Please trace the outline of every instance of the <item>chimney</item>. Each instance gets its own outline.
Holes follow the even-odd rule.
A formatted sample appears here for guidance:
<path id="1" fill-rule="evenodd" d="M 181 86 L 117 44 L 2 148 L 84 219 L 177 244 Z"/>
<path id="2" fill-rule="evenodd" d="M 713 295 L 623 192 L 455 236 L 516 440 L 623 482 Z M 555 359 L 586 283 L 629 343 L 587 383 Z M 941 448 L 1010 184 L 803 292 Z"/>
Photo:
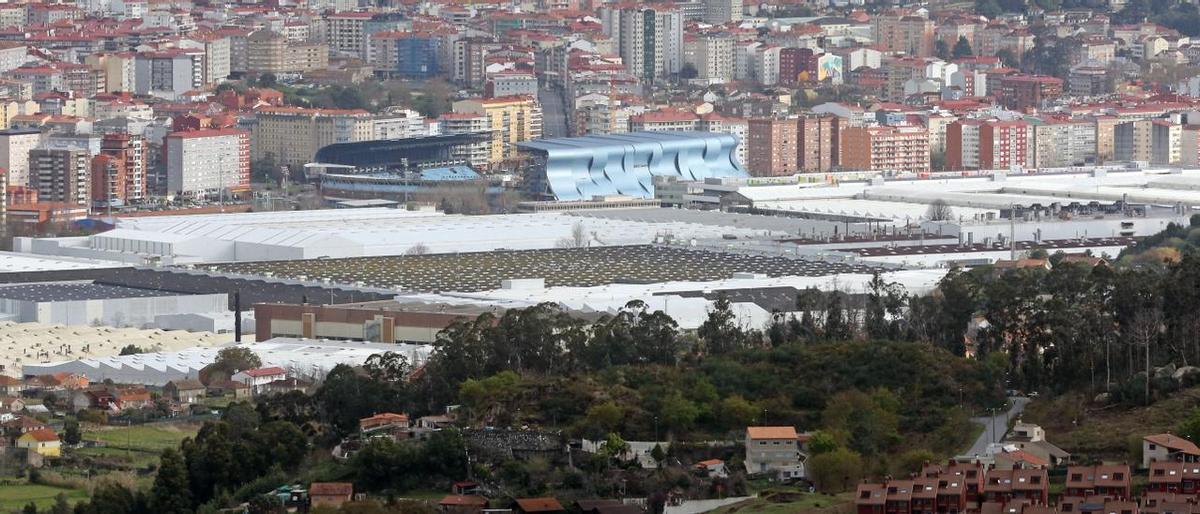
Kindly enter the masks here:
<path id="1" fill-rule="evenodd" d="M 242 312 L 240 302 L 240 291 L 235 291 L 234 296 L 234 311 L 235 317 L 234 321 L 235 343 L 240 343 L 242 334 Z"/>

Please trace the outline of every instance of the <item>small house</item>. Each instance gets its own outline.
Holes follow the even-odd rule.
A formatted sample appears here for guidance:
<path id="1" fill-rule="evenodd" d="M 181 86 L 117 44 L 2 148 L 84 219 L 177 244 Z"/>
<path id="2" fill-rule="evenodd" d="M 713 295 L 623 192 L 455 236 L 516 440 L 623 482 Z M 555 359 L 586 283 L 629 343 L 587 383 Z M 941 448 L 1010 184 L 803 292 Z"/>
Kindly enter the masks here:
<path id="1" fill-rule="evenodd" d="M 249 385 L 252 394 L 260 394 L 263 390 L 264 386 L 278 380 L 283 380 L 287 378 L 286 371 L 280 367 L 263 367 L 238 372 L 231 376 L 229 380 Z"/>
<path id="2" fill-rule="evenodd" d="M 477 514 L 482 512 L 487 507 L 488 502 L 485 497 L 477 495 L 458 495 L 454 494 L 443 497 L 438 504 L 438 511 L 443 513 L 452 514 Z"/>
<path id="3" fill-rule="evenodd" d="M 1166 433 L 1162 434 L 1147 435 L 1143 439 L 1143 459 L 1142 466 L 1149 469 L 1151 462 L 1162 461 L 1170 461 L 1191 463 L 1200 461 L 1200 448 L 1190 440 L 1173 434 Z"/>
<path id="4" fill-rule="evenodd" d="M 723 478 L 729 476 L 724 461 L 720 459 L 709 459 L 695 463 L 693 466 L 694 471 L 704 476 L 711 478 Z"/>
<path id="5" fill-rule="evenodd" d="M 346 482 L 315 482 L 310 485 L 308 492 L 309 499 L 311 507 L 325 506 L 338 507 L 347 502 L 351 501 L 353 494 L 353 484 Z"/>
<path id="6" fill-rule="evenodd" d="M 369 417 L 360 419 L 360 430 L 363 432 L 368 432 L 387 431 L 393 429 L 407 429 L 410 425 L 409 418 L 406 414 L 390 413 L 380 413 Z"/>
<path id="7" fill-rule="evenodd" d="M 519 499 L 515 500 L 515 511 L 522 514 L 541 513 L 566 513 L 565 509 L 558 500 L 552 497 L 541 497 L 539 498 L 533 498 Z"/>
<path id="8" fill-rule="evenodd" d="M 58 436 L 54 431 L 47 429 L 40 429 L 27 432 L 16 439 L 16 446 L 38 454 L 44 457 L 61 457 L 61 442 Z"/>
<path id="9" fill-rule="evenodd" d="M 176 402 L 188 404 L 197 402 L 201 400 L 205 397 L 206 388 L 200 381 L 192 379 L 185 379 L 183 380 L 174 380 L 167 383 L 163 388 L 163 393 Z"/>
<path id="10" fill-rule="evenodd" d="M 0 396 L 19 396 L 25 389 L 25 382 L 20 379 L 4 375 L 0 375 Z"/>

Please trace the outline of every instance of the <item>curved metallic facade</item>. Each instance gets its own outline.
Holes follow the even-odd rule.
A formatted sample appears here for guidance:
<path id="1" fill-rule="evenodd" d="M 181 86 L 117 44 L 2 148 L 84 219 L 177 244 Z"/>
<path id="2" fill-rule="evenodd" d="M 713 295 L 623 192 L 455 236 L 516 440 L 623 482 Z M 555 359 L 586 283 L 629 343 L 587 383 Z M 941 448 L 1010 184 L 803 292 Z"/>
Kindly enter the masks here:
<path id="1" fill-rule="evenodd" d="M 681 180 L 696 181 L 711 177 L 743 177 L 748 175 L 734 156 L 734 149 L 739 142 L 735 136 L 722 132 L 641 132 L 526 141 L 517 145 L 532 158 L 533 165 L 526 171 L 529 185 L 535 192 L 560 200 L 586 200 L 598 195 L 622 195 L 651 199 L 654 195 L 653 176 L 675 177 Z"/>

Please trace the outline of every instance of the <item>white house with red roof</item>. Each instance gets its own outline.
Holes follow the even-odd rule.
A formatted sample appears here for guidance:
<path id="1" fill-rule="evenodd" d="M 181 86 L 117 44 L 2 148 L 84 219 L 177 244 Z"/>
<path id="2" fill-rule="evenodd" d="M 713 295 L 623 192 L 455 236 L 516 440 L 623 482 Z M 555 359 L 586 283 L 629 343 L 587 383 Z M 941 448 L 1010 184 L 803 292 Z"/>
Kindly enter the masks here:
<path id="1" fill-rule="evenodd" d="M 281 367 L 274 366 L 251 369 L 238 372 L 230 377 L 230 381 L 249 385 L 253 394 L 258 394 L 266 385 L 278 380 L 283 380 L 287 378 L 287 372 Z"/>

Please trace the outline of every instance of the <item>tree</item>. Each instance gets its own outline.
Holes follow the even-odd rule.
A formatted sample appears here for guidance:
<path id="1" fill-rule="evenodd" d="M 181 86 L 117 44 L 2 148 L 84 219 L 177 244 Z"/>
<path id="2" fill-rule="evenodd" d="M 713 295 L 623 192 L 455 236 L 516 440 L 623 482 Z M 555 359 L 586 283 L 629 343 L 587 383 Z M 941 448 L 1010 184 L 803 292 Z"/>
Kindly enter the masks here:
<path id="1" fill-rule="evenodd" d="M 840 448 L 816 455 L 807 460 L 806 466 L 809 477 L 817 489 L 824 493 L 832 494 L 846 491 L 856 483 L 863 474 L 863 463 L 860 455 L 846 448 Z"/>
<path id="2" fill-rule="evenodd" d="M 686 398 L 679 392 L 675 391 L 663 400 L 661 408 L 661 418 L 664 424 L 670 429 L 681 432 L 685 432 L 691 429 L 700 413 L 700 411 L 696 404 Z"/>
<path id="3" fill-rule="evenodd" d="M 697 330 L 697 334 L 704 342 L 709 352 L 716 354 L 726 353 L 747 347 L 749 342 L 745 333 L 735 323 L 736 316 L 731 309 L 731 303 L 727 296 L 721 294 L 714 303 L 713 307 L 709 312 L 707 319 Z"/>
<path id="4" fill-rule="evenodd" d="M 406 249 L 405 255 L 424 255 L 429 253 L 429 247 L 423 243 L 418 243 L 410 247 L 407 251 Z"/>
<path id="5" fill-rule="evenodd" d="M 1179 435 L 1192 441 L 1200 440 L 1200 408 L 1193 409 L 1189 416 L 1179 425 L 1177 430 Z"/>
<path id="6" fill-rule="evenodd" d="M 611 401 L 595 404 L 588 408 L 584 421 L 584 426 L 590 431 L 593 436 L 597 436 L 607 433 L 611 433 L 616 431 L 625 416 L 624 409 L 615 402 Z"/>
<path id="7" fill-rule="evenodd" d="M 695 66 L 691 63 L 684 63 L 681 68 L 679 74 L 679 78 L 684 80 L 688 80 L 697 78 L 699 73 Z"/>
<path id="8" fill-rule="evenodd" d="M 813 455 L 830 452 L 836 450 L 839 446 L 835 437 L 827 431 L 819 430 L 812 433 L 811 437 L 808 443 L 809 452 Z"/>
<path id="9" fill-rule="evenodd" d="M 63 442 L 68 445 L 78 445 L 81 441 L 81 432 L 79 422 L 75 420 L 67 420 L 64 424 Z"/>
<path id="10" fill-rule="evenodd" d="M 582 248 L 588 246 L 588 236 L 585 227 L 582 222 L 576 222 L 572 227 L 570 238 L 565 238 L 558 241 L 557 246 L 560 248 Z"/>
<path id="11" fill-rule="evenodd" d="M 752 422 L 759 409 L 739 394 L 733 394 L 721 400 L 718 409 L 718 414 L 724 427 L 728 429 L 732 429 L 741 428 Z"/>
<path id="12" fill-rule="evenodd" d="M 997 51 L 996 56 L 1000 59 L 1004 66 L 1012 68 L 1016 68 L 1020 65 L 1016 54 L 1008 48 Z"/>
<path id="13" fill-rule="evenodd" d="M 937 199 L 930 203 L 926 213 L 926 218 L 931 221 L 952 221 L 954 216 L 953 211 L 947 203 L 941 199 Z"/>
<path id="14" fill-rule="evenodd" d="M 618 460 L 629 451 L 630 445 L 618 434 L 614 432 L 610 432 L 607 436 L 605 440 L 601 445 L 599 453 L 609 459 Z"/>
<path id="15" fill-rule="evenodd" d="M 973 50 L 970 43 L 965 36 L 960 36 L 953 47 L 952 53 L 952 57 L 956 59 L 973 56 Z"/>
<path id="16" fill-rule="evenodd" d="M 940 59 L 945 60 L 949 60 L 951 57 L 951 50 L 949 45 L 942 39 L 935 40 L 935 55 Z"/>
<path id="17" fill-rule="evenodd" d="M 393 383 L 402 383 L 411 372 L 411 367 L 406 357 L 402 353 L 388 351 L 381 354 L 373 354 L 365 361 L 363 367 L 369 377 L 377 381 Z"/>
<path id="18" fill-rule="evenodd" d="M 119 356 L 139 354 L 146 353 L 148 352 L 146 350 L 134 344 L 128 344 L 120 350 Z"/>
<path id="19" fill-rule="evenodd" d="M 204 368 L 200 374 L 205 378 L 219 376 L 229 377 L 241 371 L 262 367 L 262 360 L 249 348 L 235 346 L 222 349 L 218 353 L 215 362 Z"/>
<path id="20" fill-rule="evenodd" d="M 166 449 L 161 453 L 159 468 L 150 492 L 149 505 L 154 512 L 165 514 L 187 514 L 192 512 L 193 506 L 190 491 L 186 465 L 181 454 L 176 449 Z"/>
<path id="21" fill-rule="evenodd" d="M 22 514 L 38 514 L 38 509 L 36 504 L 31 501 L 22 508 Z"/>
<path id="22" fill-rule="evenodd" d="M 71 514 L 73 511 L 64 492 L 55 496 L 55 502 L 50 510 L 50 514 Z"/>

